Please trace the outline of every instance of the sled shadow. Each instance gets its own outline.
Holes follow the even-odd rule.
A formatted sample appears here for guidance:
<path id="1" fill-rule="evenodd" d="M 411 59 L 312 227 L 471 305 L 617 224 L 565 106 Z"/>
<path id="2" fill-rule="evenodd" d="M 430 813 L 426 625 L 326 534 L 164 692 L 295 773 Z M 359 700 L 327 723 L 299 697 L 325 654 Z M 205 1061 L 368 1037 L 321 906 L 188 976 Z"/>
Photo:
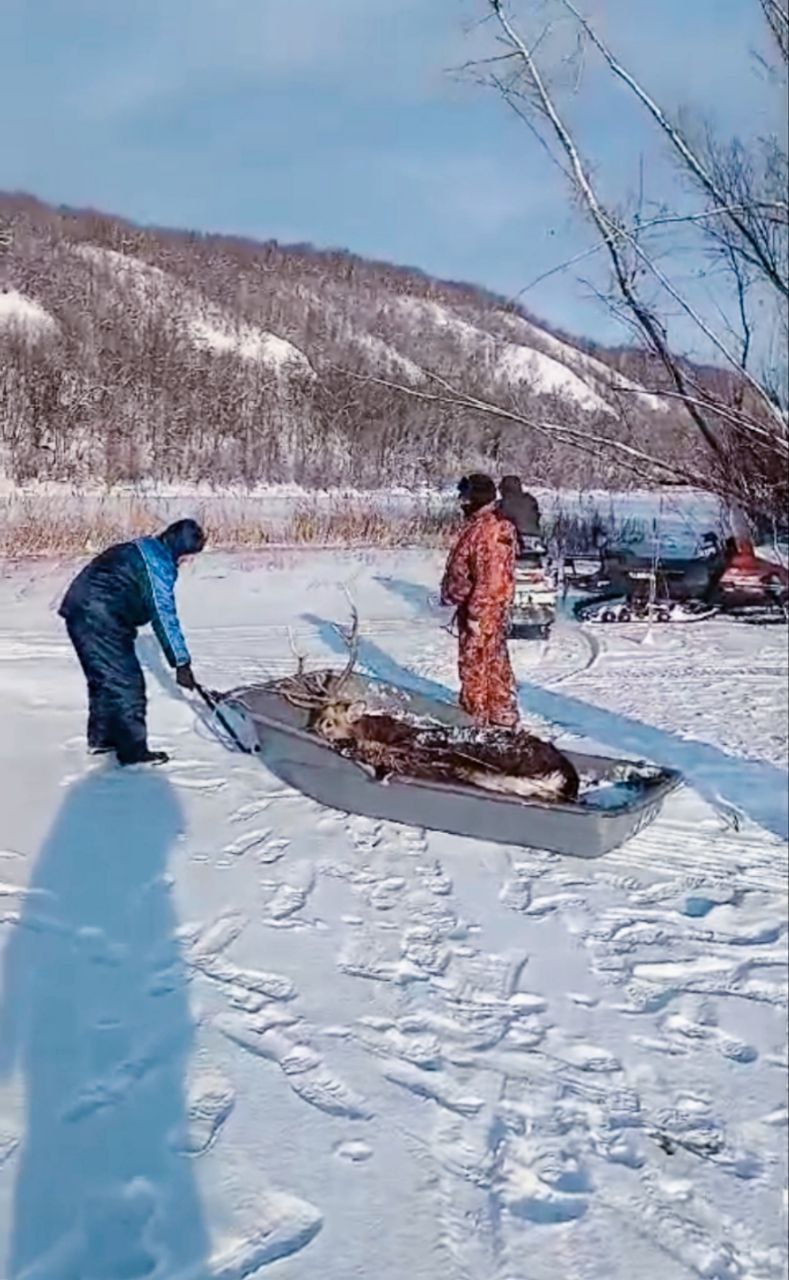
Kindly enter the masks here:
<path id="1" fill-rule="evenodd" d="M 432 590 L 424 586 L 395 577 L 383 575 L 377 575 L 373 580 L 404 601 L 417 613 L 431 612 L 431 600 L 437 593 L 436 588 Z"/>
<path id="2" fill-rule="evenodd" d="M 519 685 L 519 701 L 527 708 L 571 733 L 595 740 L 624 755 L 639 756 L 679 770 L 689 785 L 714 807 L 723 801 L 778 837 L 786 839 L 789 834 L 789 812 L 787 804 L 787 772 L 769 762 L 731 755 L 712 745 L 690 740 L 570 696 L 523 681 Z"/>
<path id="3" fill-rule="evenodd" d="M 206 1254 L 206 1234 L 191 1164 L 178 1150 L 186 1125 L 185 1077 L 194 1036 L 177 936 L 177 921 L 166 876 L 168 853 L 184 828 L 181 811 L 167 778 L 151 773 L 120 774 L 112 769 L 93 773 L 70 789 L 38 858 L 23 910 L 4 950 L 0 1004 L 0 1077 L 19 1067 L 25 1088 L 26 1120 L 16 1177 L 11 1235 L 5 1276 L 31 1278 L 200 1274 Z"/>
<path id="4" fill-rule="evenodd" d="M 714 746 L 690 740 L 558 692 L 522 680 L 519 684 L 519 701 L 521 706 L 568 732 L 594 741 L 616 754 L 645 758 L 683 772 L 686 782 L 714 807 L 723 801 L 781 839 L 788 838 L 787 772 L 767 762 L 729 755 Z M 381 650 L 373 641 L 360 640 L 359 661 L 371 675 L 442 701 L 456 701 L 456 694 L 440 684 L 415 675 Z M 324 642 L 338 654 L 346 655 L 347 648 L 331 622 L 305 614 L 304 619 L 317 627 Z"/>

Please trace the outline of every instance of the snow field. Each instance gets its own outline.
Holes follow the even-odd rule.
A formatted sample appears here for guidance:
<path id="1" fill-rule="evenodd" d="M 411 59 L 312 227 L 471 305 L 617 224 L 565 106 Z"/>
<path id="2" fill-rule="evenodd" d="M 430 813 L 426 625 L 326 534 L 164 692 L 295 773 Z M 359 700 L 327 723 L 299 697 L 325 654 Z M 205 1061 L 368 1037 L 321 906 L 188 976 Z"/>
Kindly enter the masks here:
<path id="1" fill-rule="evenodd" d="M 0 577 L 0 757 L 0 1276 L 60 1279 L 152 1276 L 158 1280 L 250 1277 L 413 1280 L 775 1280 L 786 1275 L 786 634 L 721 621 L 651 633 L 637 626 L 588 630 L 560 621 L 549 643 L 512 645 L 525 720 L 552 736 L 680 765 L 688 781 L 656 822 L 620 850 L 591 864 L 534 850 L 496 847 L 324 810 L 286 787 L 257 760 L 229 752 L 164 669 L 150 636 L 139 645 L 149 675 L 151 740 L 174 753 L 165 769 L 128 772 L 85 758 L 83 681 L 53 609 L 74 566 L 44 563 Z M 431 602 L 442 562 L 434 553 L 278 553 L 269 557 L 204 555 L 184 573 L 178 593 L 199 679 L 221 689 L 292 669 L 287 627 L 317 662 L 339 658 L 348 587 L 361 613 L 360 663 L 371 672 L 450 697 L 455 689 L 454 646 Z"/>

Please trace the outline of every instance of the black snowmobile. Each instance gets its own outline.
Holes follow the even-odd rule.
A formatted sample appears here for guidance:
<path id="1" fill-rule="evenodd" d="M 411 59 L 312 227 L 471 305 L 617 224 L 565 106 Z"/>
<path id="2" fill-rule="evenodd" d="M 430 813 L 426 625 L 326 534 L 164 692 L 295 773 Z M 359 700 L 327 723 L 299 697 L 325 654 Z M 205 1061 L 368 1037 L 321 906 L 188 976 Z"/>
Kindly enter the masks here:
<path id="1" fill-rule="evenodd" d="M 598 595 L 578 601 L 573 612 L 579 620 L 590 622 L 622 622 L 651 620 L 662 622 L 701 620 L 718 610 L 711 600 L 715 585 L 725 569 L 726 559 L 716 534 L 705 534 L 697 555 L 690 557 L 660 558 L 638 555 L 625 548 L 602 548 L 598 583 L 602 589 Z"/>
<path id="2" fill-rule="evenodd" d="M 694 557 L 657 558 L 636 555 L 624 549 L 604 550 L 601 555 L 600 594 L 577 602 L 574 612 L 578 620 L 592 622 L 656 621 L 661 623 L 699 621 L 721 612 L 755 621 L 785 620 L 786 616 L 786 575 L 782 567 L 760 559 L 747 551 L 739 551 L 735 539 L 729 538 L 723 547 L 715 533 L 706 533 Z"/>

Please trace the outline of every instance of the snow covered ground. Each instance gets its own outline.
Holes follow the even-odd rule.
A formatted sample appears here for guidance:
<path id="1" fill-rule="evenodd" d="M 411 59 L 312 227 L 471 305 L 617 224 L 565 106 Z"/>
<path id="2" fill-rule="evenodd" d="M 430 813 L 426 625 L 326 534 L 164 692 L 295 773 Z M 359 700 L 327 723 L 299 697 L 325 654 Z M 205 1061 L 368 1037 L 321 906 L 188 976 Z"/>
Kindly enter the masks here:
<path id="1" fill-rule="evenodd" d="M 513 645 L 525 718 L 559 736 L 680 766 L 688 781 L 654 824 L 621 849 L 593 863 L 359 820 L 305 801 L 254 760 L 228 751 L 164 670 L 149 637 L 140 644 L 149 673 L 151 738 L 174 753 L 163 770 L 125 772 L 84 756 L 82 680 L 53 609 L 74 566 L 38 565 L 0 575 L 0 1275 L 7 1280 L 240 1280 L 257 1272 L 282 1280 L 775 1280 L 786 1275 L 786 632 L 721 622 L 655 630 L 558 624 L 549 645 Z M 455 689 L 453 643 L 430 606 L 441 562 L 429 553 L 278 553 L 270 558 L 205 556 L 184 574 L 179 592 L 199 678 L 220 688 L 291 669 L 286 627 L 316 660 L 339 653 L 347 583 L 362 614 L 361 663 L 372 672 L 446 696 Z"/>

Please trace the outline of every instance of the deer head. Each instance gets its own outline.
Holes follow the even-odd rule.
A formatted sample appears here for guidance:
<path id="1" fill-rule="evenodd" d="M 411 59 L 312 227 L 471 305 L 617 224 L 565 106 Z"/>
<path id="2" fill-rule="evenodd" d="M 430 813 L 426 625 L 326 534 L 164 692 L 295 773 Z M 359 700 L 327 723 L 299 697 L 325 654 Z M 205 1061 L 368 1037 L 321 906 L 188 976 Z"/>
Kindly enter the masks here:
<path id="1" fill-rule="evenodd" d="M 346 664 L 341 672 L 306 672 L 305 667 L 305 656 L 297 651 L 291 633 L 289 637 L 290 647 L 296 659 L 297 667 L 295 674 L 278 682 L 276 687 L 281 696 L 292 705 L 310 713 L 309 727 L 329 741 L 345 741 L 352 736 L 352 723 L 365 709 L 364 703 L 347 696 L 346 688 L 358 661 L 358 612 L 350 600 L 351 627 L 341 633 L 349 652 Z"/>
<path id="2" fill-rule="evenodd" d="M 338 701 L 332 700 L 329 704 L 317 710 L 310 723 L 310 728 L 321 737 L 331 742 L 348 742 L 354 737 L 354 724 L 366 710 L 364 702 L 358 701 L 352 702 L 344 700 Z"/>

